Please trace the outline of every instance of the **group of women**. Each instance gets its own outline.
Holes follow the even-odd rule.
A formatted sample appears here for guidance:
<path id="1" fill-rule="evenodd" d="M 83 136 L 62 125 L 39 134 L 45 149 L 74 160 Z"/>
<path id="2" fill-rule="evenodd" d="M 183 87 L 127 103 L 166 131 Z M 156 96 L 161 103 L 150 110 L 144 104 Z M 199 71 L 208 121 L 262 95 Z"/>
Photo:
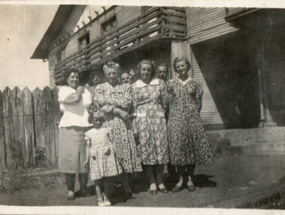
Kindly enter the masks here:
<path id="1" fill-rule="evenodd" d="M 190 62 L 185 58 L 176 58 L 174 62 L 174 69 L 178 76 L 166 82 L 157 77 L 155 65 L 151 60 L 142 60 L 138 66 L 138 80 L 131 84 L 122 84 L 120 79 L 121 69 L 117 63 L 111 62 L 106 63 L 103 67 L 106 82 L 97 85 L 95 89 L 95 98 L 90 92 L 79 85 L 79 72 L 75 70 L 66 71 L 67 86 L 60 87 L 59 94 L 60 107 L 64 114 L 59 125 L 59 170 L 65 174 L 69 199 L 75 199 L 74 190 L 75 174 L 79 174 L 80 190 L 81 195 L 86 195 L 86 190 L 89 167 L 83 164 L 86 159 L 86 142 L 83 135 L 92 126 L 88 121 L 88 111 L 93 101 L 104 115 L 104 126 L 112 129 L 113 136 L 112 140 L 116 147 L 116 153 L 120 160 L 123 171 L 121 175 L 123 191 L 126 195 L 131 196 L 131 191 L 129 181 L 130 174 L 143 171 L 142 164 L 149 182 L 149 194 L 155 194 L 159 191 L 163 193 L 168 193 L 163 181 L 163 175 L 164 167 L 169 163 L 174 166 L 179 177 L 177 184 L 173 187 L 172 192 L 179 192 L 182 188 L 185 173 L 187 177 L 187 187 L 188 191 L 194 191 L 195 187 L 192 181 L 195 168 L 195 164 L 205 164 L 213 161 L 213 155 L 200 119 L 201 101 L 203 90 L 201 83 L 190 77 L 188 73 L 191 67 Z M 165 115 L 166 109 L 169 114 Z"/>

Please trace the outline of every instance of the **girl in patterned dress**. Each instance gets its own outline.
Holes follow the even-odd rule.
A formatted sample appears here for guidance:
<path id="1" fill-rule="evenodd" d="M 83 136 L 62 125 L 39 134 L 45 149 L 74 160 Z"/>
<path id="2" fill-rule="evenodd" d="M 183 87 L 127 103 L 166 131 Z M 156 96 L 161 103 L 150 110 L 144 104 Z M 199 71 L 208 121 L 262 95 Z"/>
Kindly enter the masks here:
<path id="1" fill-rule="evenodd" d="M 169 108 L 168 129 L 168 133 L 170 156 L 170 163 L 176 166 L 177 172 L 179 177 L 179 181 L 172 190 L 173 192 L 177 192 L 182 189 L 183 181 L 183 177 L 186 171 L 188 178 L 187 187 L 190 192 L 195 191 L 195 187 L 192 181 L 192 178 L 194 174 L 195 164 L 205 164 L 211 162 L 213 159 L 213 155 L 205 132 L 200 117 L 203 89 L 202 84 L 189 76 L 188 73 L 191 67 L 190 62 L 185 58 L 176 58 L 174 61 L 174 68 L 176 73 L 178 73 L 178 77 L 169 81 L 168 86 L 168 90 L 171 100 Z"/>
<path id="2" fill-rule="evenodd" d="M 90 113 L 90 120 L 93 124 L 93 128 L 86 132 L 85 137 L 86 143 L 87 141 L 86 152 L 87 158 L 83 165 L 86 166 L 90 165 L 90 176 L 91 180 L 94 180 L 95 188 L 98 199 L 97 202 L 99 206 L 110 206 L 111 203 L 106 195 L 107 194 L 106 190 L 107 186 L 104 186 L 104 178 L 118 175 L 122 173 L 122 169 L 119 163 L 116 155 L 117 149 L 115 144 L 112 140 L 113 136 L 111 128 L 104 127 L 102 126 L 104 121 L 105 121 L 104 116 L 100 111 L 95 111 L 97 112 Z M 101 190 L 103 186 L 106 193 L 102 195 Z"/>
<path id="3" fill-rule="evenodd" d="M 132 100 L 131 96 L 128 91 L 129 85 L 127 84 L 120 84 L 120 76 L 121 70 L 119 64 L 112 62 L 107 62 L 103 67 L 104 74 L 106 78 L 107 82 L 98 85 L 95 89 L 95 102 L 99 105 L 100 109 L 104 114 L 106 119 L 104 126 L 112 128 L 114 132 L 114 140 L 117 146 L 118 152 L 118 156 L 122 158 L 121 162 L 124 172 L 121 177 L 121 181 L 123 193 L 122 194 L 124 201 L 132 197 L 132 192 L 130 186 L 131 173 L 142 172 L 141 159 L 138 152 L 132 129 L 130 116 L 129 112 L 132 104 Z"/>
<path id="4" fill-rule="evenodd" d="M 168 151 L 167 132 L 165 114 L 165 109 L 167 105 L 167 89 L 163 80 L 155 78 L 155 67 L 151 60 L 143 60 L 139 65 L 139 73 L 140 79 L 133 84 L 130 89 L 132 95 L 135 114 L 134 134 L 138 136 L 142 162 L 146 168 L 146 173 L 149 180 L 150 186 L 149 190 L 150 194 L 157 194 L 158 189 L 161 193 L 166 193 L 168 192 L 163 182 L 163 173 L 164 165 L 168 163 L 169 159 Z"/>

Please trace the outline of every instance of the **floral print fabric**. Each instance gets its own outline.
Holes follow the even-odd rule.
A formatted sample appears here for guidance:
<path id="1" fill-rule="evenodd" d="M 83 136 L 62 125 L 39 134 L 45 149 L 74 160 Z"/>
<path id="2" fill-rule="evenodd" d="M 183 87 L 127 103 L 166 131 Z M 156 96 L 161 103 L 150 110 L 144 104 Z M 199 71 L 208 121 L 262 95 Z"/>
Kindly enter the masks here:
<path id="1" fill-rule="evenodd" d="M 100 109 L 104 112 L 106 120 L 103 125 L 104 127 L 108 127 L 113 129 L 114 135 L 114 140 L 117 147 L 118 153 L 118 157 L 122 158 L 122 164 L 125 172 L 129 173 L 142 171 L 141 161 L 134 138 L 130 121 L 125 122 L 118 116 L 113 114 L 113 108 L 117 107 L 128 112 L 132 104 L 131 96 L 127 90 L 128 86 L 127 84 L 113 86 L 106 82 L 97 86 L 95 90 L 95 100 L 102 99 L 112 99 L 115 103 L 111 105 L 105 105 Z"/>
<path id="2" fill-rule="evenodd" d="M 202 84 L 193 79 L 190 78 L 183 82 L 177 78 L 169 81 L 168 88 L 169 93 L 173 95 L 172 100 L 172 104 L 170 105 L 168 123 L 168 136 L 170 151 L 170 160 L 171 164 L 176 165 L 203 164 L 210 163 L 213 159 L 213 154 L 209 145 L 206 133 L 205 133 L 196 104 L 196 98 L 201 99 L 203 92 Z"/>
<path id="3" fill-rule="evenodd" d="M 164 164 L 169 162 L 168 148 L 167 137 L 167 130 L 165 116 L 165 108 L 167 104 L 167 91 L 165 83 L 161 80 L 155 79 L 150 82 L 150 84 L 146 84 L 140 80 L 136 81 L 131 87 L 131 92 L 133 100 L 134 108 L 136 119 L 136 123 L 138 131 L 139 137 L 139 145 L 143 164 L 147 165 Z"/>
<path id="4" fill-rule="evenodd" d="M 89 161 L 90 167 L 90 176 L 91 180 L 97 180 L 106 177 L 114 176 L 122 173 L 123 172 L 121 167 L 117 159 L 111 143 L 110 140 L 110 129 L 108 128 L 104 128 L 96 129 L 94 128 L 85 133 L 85 140 L 90 143 L 91 147 L 90 148 L 90 157 Z M 110 154 L 105 156 L 105 152 L 109 149 L 110 149 Z"/>

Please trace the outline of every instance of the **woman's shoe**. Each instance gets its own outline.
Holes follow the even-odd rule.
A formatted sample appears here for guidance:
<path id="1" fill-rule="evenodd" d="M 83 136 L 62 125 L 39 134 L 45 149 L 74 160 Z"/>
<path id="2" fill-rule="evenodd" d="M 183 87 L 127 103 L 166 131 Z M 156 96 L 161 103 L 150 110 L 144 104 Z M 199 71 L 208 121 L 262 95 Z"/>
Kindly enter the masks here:
<path id="1" fill-rule="evenodd" d="M 158 190 L 156 189 L 152 190 L 149 190 L 149 193 L 153 195 L 156 195 L 158 192 Z"/>
<path id="2" fill-rule="evenodd" d="M 182 185 L 181 187 L 176 185 L 175 185 L 172 190 L 172 192 L 174 192 L 175 193 L 180 191 L 181 189 L 182 191 Z"/>
<path id="3" fill-rule="evenodd" d="M 105 196 L 104 199 L 104 205 L 107 206 L 111 206 L 111 203 L 109 199 Z"/>
<path id="4" fill-rule="evenodd" d="M 75 199 L 75 195 L 74 192 L 69 190 L 68 193 L 67 197 L 69 201 L 70 200 L 74 200 Z"/>
<path id="5" fill-rule="evenodd" d="M 165 194 L 169 192 L 168 191 L 164 185 L 165 184 L 162 184 L 158 186 L 160 192 Z"/>
<path id="6" fill-rule="evenodd" d="M 187 188 L 190 192 L 194 192 L 196 190 L 196 186 L 195 188 L 194 184 L 193 184 L 188 185 L 187 183 Z"/>
<path id="7" fill-rule="evenodd" d="M 98 206 L 105 206 L 105 202 L 104 202 L 103 198 L 98 198 L 97 201 Z"/>

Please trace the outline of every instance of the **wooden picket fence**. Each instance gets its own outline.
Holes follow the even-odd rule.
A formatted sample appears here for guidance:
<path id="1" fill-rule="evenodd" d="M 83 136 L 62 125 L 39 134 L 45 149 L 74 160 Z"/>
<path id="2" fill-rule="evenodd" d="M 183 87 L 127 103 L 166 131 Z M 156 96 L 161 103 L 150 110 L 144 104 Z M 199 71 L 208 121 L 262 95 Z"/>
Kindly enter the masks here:
<path id="1" fill-rule="evenodd" d="M 58 89 L 46 87 L 41 91 L 38 87 L 32 92 L 27 88 L 21 90 L 17 87 L 12 90 L 7 87 L 2 93 L 0 90 L 0 163 L 2 168 L 23 168 L 35 163 L 36 149 L 46 149 L 46 157 L 51 163 L 55 165 L 57 164 L 58 149 L 58 123 L 62 115 L 59 108 L 58 95 Z"/>

